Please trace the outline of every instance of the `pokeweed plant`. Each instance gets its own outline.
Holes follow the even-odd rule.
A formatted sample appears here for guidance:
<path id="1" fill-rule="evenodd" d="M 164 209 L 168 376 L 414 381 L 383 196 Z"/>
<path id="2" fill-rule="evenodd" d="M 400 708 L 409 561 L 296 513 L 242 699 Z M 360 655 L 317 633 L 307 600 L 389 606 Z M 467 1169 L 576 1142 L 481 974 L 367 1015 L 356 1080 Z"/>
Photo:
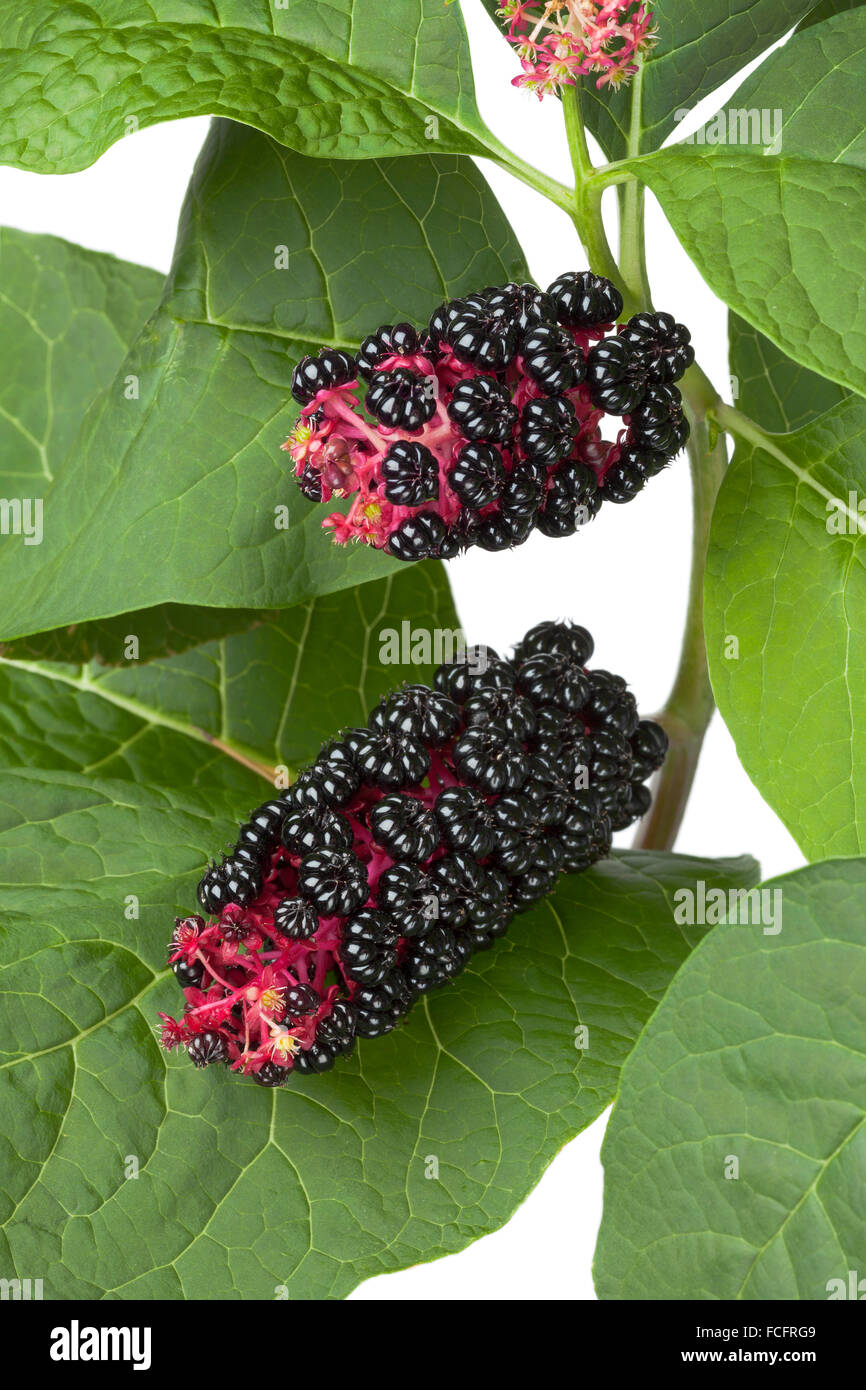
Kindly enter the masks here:
<path id="1" fill-rule="evenodd" d="M 505 1221 L 559 1148 L 622 1091 L 606 1148 L 609 1184 L 596 1274 L 601 1297 L 820 1297 L 864 1257 L 861 555 L 865 309 L 863 7 L 839 0 L 484 3 L 515 55 L 517 84 L 560 104 L 573 162 L 572 187 L 516 157 L 484 124 L 475 101 L 461 11 L 439 0 L 0 4 L 0 161 L 62 174 L 87 166 L 118 138 L 157 121 L 210 113 L 215 121 L 192 178 L 167 279 L 48 237 L 4 231 L 0 239 L 3 1277 L 42 1277 L 47 1297 L 314 1298 L 344 1296 L 364 1277 L 459 1249 Z M 528 769 L 541 721 L 549 763 L 563 672 L 523 670 L 528 654 L 495 663 L 503 689 L 471 694 L 484 719 L 454 715 L 453 688 L 435 706 L 457 735 L 439 791 L 413 767 L 414 799 L 384 767 L 430 745 L 399 725 L 432 670 L 434 638 L 458 630 L 442 561 L 467 542 L 495 550 L 542 530 L 567 535 L 611 498 L 628 501 L 687 438 L 694 496 L 693 577 L 679 673 L 660 717 L 670 747 L 635 849 L 597 861 L 612 827 L 645 810 L 647 755 L 602 729 L 616 774 L 595 819 L 541 829 L 527 805 L 548 804 L 546 778 Z M 749 896 L 758 870 L 752 860 L 713 863 L 671 853 L 716 701 L 754 782 L 815 865 Z M 707 283 L 729 307 L 734 407 L 693 362 L 681 327 L 653 310 L 643 202 L 651 189 Z M 569 213 L 590 265 L 533 288 L 515 235 L 470 157 L 487 157 Z M 411 912 L 419 857 L 465 855 L 453 938 L 411 932 L 380 919 Z M 323 776 L 296 776 L 337 733 L 379 789 L 349 814 L 316 808 Z M 247 807 L 277 805 L 282 847 L 256 853 L 254 816 L 228 862 L 206 873 L 200 905 L 220 926 L 187 916 L 207 856 L 234 839 Z M 291 1081 L 262 1090 L 159 1049 L 152 1021 L 176 1009 L 178 974 L 201 1024 L 165 1024 L 199 1064 Z M 762 59 L 731 101 L 686 142 L 662 147 L 680 118 L 753 60 Z M 325 913 L 320 979 L 266 929 Z M 576 738 L 594 738 L 584 651 L 570 675 Z M 779 1161 L 786 1101 L 808 1118 L 808 1141 Z M 359 866 L 379 856 L 388 902 L 364 903 Z M 316 498 L 362 491 L 322 536 Z M 382 964 L 415 976 L 406 993 L 374 1001 Z M 498 720 L 512 721 L 506 772 L 532 790 L 483 784 L 502 768 Z M 610 245 L 600 214 L 607 189 L 619 202 L 619 245 Z M 528 912 L 491 951 L 523 879 Z M 626 416 L 615 438 L 598 433 L 603 409 Z M 355 979 L 339 1008 L 335 969 Z M 739 1182 L 727 1183 L 727 1157 L 742 1154 Z"/>

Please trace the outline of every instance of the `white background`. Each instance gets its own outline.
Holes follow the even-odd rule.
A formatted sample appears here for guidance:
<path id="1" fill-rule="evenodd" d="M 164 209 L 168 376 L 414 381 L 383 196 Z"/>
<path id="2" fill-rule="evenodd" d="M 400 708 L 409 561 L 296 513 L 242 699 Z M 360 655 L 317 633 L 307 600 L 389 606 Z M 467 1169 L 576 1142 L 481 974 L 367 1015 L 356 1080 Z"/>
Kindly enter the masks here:
<path id="1" fill-rule="evenodd" d="M 536 534 L 517 551 L 493 556 L 472 551 L 449 566 L 456 601 L 468 639 L 504 648 L 545 617 L 571 617 L 596 635 L 596 664 L 626 675 L 647 715 L 662 705 L 675 670 L 687 594 L 690 521 L 689 470 L 684 455 L 629 506 L 605 509 L 598 520 L 577 538 L 553 541 Z M 452 1257 L 368 1281 L 351 1297 L 373 1299 L 526 1300 L 592 1299 L 591 1261 L 601 1212 L 602 1172 L 599 1155 L 606 1115 L 564 1149 L 507 1226 Z M 51 177 L 0 168 L 0 224 L 51 234 L 164 271 L 169 267 L 179 207 L 208 122 L 203 118 L 165 124 L 129 136 L 81 174 Z M 752 852 L 770 877 L 804 863 L 799 850 L 739 767 L 732 739 L 717 716 L 709 734 L 677 849 L 708 857 Z M 463 5 L 473 49 L 479 104 L 490 127 L 522 156 L 564 182 L 572 181 L 559 104 L 510 87 L 517 66 L 475 0 Z M 648 214 L 649 261 L 654 303 L 690 326 L 700 360 L 723 394 L 727 395 L 726 310 L 707 290 L 653 203 Z M 568 217 L 509 176 L 481 162 L 523 245 L 536 280 L 544 286 L 562 271 L 586 265 Z M 738 78 L 702 105 L 677 134 L 686 134 L 717 108 L 739 82 Z"/>

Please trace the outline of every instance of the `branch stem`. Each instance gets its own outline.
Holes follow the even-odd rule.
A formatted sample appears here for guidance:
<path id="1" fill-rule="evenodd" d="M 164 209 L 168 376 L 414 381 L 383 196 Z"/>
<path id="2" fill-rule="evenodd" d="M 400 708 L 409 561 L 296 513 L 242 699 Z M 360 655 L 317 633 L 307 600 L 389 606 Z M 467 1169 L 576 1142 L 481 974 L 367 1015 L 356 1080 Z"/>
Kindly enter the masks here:
<path id="1" fill-rule="evenodd" d="M 709 678 L 703 626 L 703 584 L 712 515 L 716 498 L 727 464 L 726 440 L 721 434 L 712 439 L 707 416 L 710 393 L 713 403 L 719 399 L 704 373 L 692 367 L 681 385 L 693 428 L 688 446 L 693 492 L 693 524 L 691 574 L 685 627 L 678 667 L 669 697 L 658 719 L 668 734 L 671 747 L 655 785 L 653 805 L 639 828 L 635 848 L 669 850 L 674 846 L 694 781 L 704 739 L 716 706 Z"/>

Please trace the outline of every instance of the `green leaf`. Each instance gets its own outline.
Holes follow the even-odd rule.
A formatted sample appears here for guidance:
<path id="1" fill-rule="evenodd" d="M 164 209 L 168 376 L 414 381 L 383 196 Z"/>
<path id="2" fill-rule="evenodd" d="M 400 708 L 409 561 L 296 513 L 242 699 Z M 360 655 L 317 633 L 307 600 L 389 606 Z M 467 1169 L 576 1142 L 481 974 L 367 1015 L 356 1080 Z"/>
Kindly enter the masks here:
<path id="1" fill-rule="evenodd" d="M 0 982 L 6 1056 L 0 1067 L 0 1097 L 7 1120 L 0 1205 L 2 1274 L 39 1269 L 47 1298 L 271 1299 L 282 1285 L 292 1299 L 340 1298 L 369 1276 L 454 1252 L 505 1222 L 561 1147 L 610 1103 L 628 1050 L 699 934 L 672 927 L 672 893 L 699 875 L 724 886 L 755 882 L 751 860 L 716 864 L 675 856 L 622 854 L 588 874 L 566 878 L 553 899 L 519 920 L 506 941 L 474 961 L 459 980 L 417 1008 L 406 1026 L 384 1039 L 362 1044 L 340 1069 L 276 1093 L 193 1069 L 183 1058 L 161 1054 L 151 1030 L 156 1011 L 177 1008 L 177 986 L 163 969 L 165 933 L 173 911 L 189 903 L 202 855 L 231 832 L 220 802 L 201 809 L 181 793 L 60 773 L 13 772 L 4 777 L 0 794 L 0 879 L 12 917 Z M 131 892 L 140 898 L 140 919 L 127 921 L 123 905 Z M 576 1050 L 578 1027 L 588 1027 L 588 1049 Z M 130 1155 L 140 1163 L 137 1179 L 125 1177 Z"/>
<path id="2" fill-rule="evenodd" d="M 251 129 L 217 122 L 201 154 L 183 212 L 174 267 L 162 308 L 147 325 L 111 385 L 88 415 L 73 456 L 45 501 L 45 541 L 29 548 L 9 537 L 0 559 L 0 583 L 6 596 L 0 636 L 8 639 L 168 602 L 263 609 L 286 607 L 396 571 L 398 564 L 365 547 L 336 547 L 321 529 L 322 509 L 303 500 L 280 448 L 296 416 L 289 388 L 294 361 L 323 344 L 350 345 L 394 317 L 423 321 L 442 296 L 526 272 L 519 247 L 491 192 L 470 161 L 452 155 L 391 161 L 320 162 L 293 155 Z M 287 508 L 288 530 L 275 526 L 277 507 Z"/>
<path id="3" fill-rule="evenodd" d="M 809 858 L 861 854 L 866 846 L 866 647 L 862 622 L 866 593 L 859 501 L 866 493 L 866 402 L 851 397 L 797 433 L 738 442 L 732 463 L 721 488 L 712 523 L 705 588 L 705 626 L 714 693 L 747 772 Z"/>
<path id="4" fill-rule="evenodd" d="M 0 490 L 4 496 L 41 497 L 64 459 L 89 405 L 110 382 L 128 347 L 159 300 L 163 279 L 157 272 L 73 245 L 57 238 L 0 228 Z"/>
<path id="5" fill-rule="evenodd" d="M 60 470 L 89 407 L 113 379 L 129 347 L 159 301 L 164 279 L 157 272 L 51 237 L 0 228 L 0 490 L 5 498 L 39 498 Z M 139 636 L 141 661 L 245 628 L 261 616 L 255 611 L 208 610 L 165 605 L 117 619 L 56 630 L 7 650 L 7 654 L 58 660 L 123 661 L 124 636 L 131 631 Z"/>
<path id="6" fill-rule="evenodd" d="M 148 662 L 122 659 L 123 648 L 112 654 L 115 666 L 61 664 L 8 654 L 0 658 L 0 767 L 58 769 L 135 780 L 150 786 L 239 788 L 252 806 L 268 794 L 261 779 L 223 755 L 249 759 L 273 779 L 276 766 L 296 768 L 313 758 L 322 742 L 340 728 L 364 722 L 379 697 L 405 680 L 428 680 L 433 664 L 413 664 L 409 632 L 420 636 L 414 654 L 424 656 L 423 633 L 433 654 L 436 635 L 456 634 L 458 623 L 443 565 L 405 566 L 399 574 L 361 588 L 312 601 L 221 640 L 205 641 L 182 654 Z M 382 664 L 381 653 L 390 658 L 388 635 L 406 627 L 405 663 Z M 127 635 L 137 635 L 128 615 Z"/>
<path id="7" fill-rule="evenodd" d="M 729 342 L 730 368 L 736 392 L 736 406 L 765 430 L 776 433 L 785 433 L 797 430 L 844 399 L 848 393 L 836 383 L 807 370 L 793 361 L 771 342 L 735 313 L 729 314 Z"/>
<path id="8" fill-rule="evenodd" d="M 796 33 L 746 80 L 731 100 L 729 109 L 777 113 L 780 119 L 774 131 L 774 147 L 778 155 L 839 162 L 866 169 L 866 93 L 862 79 L 866 40 L 866 11 L 861 6 Z"/>
<path id="9" fill-rule="evenodd" d="M 866 861 L 818 864 L 766 884 L 766 892 L 781 895 L 782 931 L 764 936 L 760 926 L 719 925 L 684 964 L 623 1070 L 620 1091 L 604 1144 L 605 1204 L 595 1263 L 596 1285 L 600 1298 L 655 1300 L 727 1299 L 812 1300 L 849 1296 L 849 1270 L 863 1271 L 866 1231 L 862 1194 L 866 1147 L 863 1099 L 866 1082 L 866 949 L 862 928 Z"/>
<path id="10" fill-rule="evenodd" d="M 631 168 L 655 193 L 683 245 L 714 292 L 796 362 L 855 391 L 866 392 L 866 301 L 853 290 L 866 276 L 866 253 L 860 211 L 866 200 L 866 172 L 848 165 L 791 157 L 773 158 L 741 149 L 681 145 L 633 162 Z"/>
<path id="11" fill-rule="evenodd" d="M 429 151 L 432 138 L 440 152 L 482 153 L 489 137 L 476 108 L 467 40 L 458 5 L 444 6 L 437 0 L 392 0 L 385 10 L 377 0 L 337 0 L 329 4 L 295 0 L 278 7 L 239 0 L 185 0 L 180 6 L 171 0 L 101 0 L 57 6 L 54 0 L 33 0 L 24 14 L 16 0 L 0 0 L 0 162 L 40 172 L 69 173 L 87 166 L 118 139 L 150 124 L 195 115 L 222 115 L 262 130 L 290 148 L 321 158 L 389 157 Z M 426 123 L 436 117 L 435 132 Z"/>

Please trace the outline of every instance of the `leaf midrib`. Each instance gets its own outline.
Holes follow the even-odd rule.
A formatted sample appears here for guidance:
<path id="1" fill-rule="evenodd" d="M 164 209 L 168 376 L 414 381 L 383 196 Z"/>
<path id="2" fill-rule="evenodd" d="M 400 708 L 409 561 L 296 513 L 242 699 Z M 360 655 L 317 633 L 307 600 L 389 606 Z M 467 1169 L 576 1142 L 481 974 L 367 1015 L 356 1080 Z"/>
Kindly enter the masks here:
<path id="1" fill-rule="evenodd" d="M 66 672 L 57 667 L 19 659 L 0 657 L 0 666 L 18 670 L 72 688 L 83 694 L 95 696 L 141 720 L 145 726 L 166 728 L 213 749 L 218 736 L 212 734 L 192 723 L 167 714 L 141 701 L 106 688 L 89 678 L 87 666 L 78 667 L 78 676 Z M 261 752 L 246 747 L 229 738 L 220 737 L 217 751 L 231 757 L 233 752 L 240 762 L 248 757 L 261 758 Z M 226 711 L 221 700 L 221 710 L 224 719 Z M 116 756 L 119 750 L 115 749 L 110 756 Z M 223 651 L 223 642 L 218 644 Z"/>

